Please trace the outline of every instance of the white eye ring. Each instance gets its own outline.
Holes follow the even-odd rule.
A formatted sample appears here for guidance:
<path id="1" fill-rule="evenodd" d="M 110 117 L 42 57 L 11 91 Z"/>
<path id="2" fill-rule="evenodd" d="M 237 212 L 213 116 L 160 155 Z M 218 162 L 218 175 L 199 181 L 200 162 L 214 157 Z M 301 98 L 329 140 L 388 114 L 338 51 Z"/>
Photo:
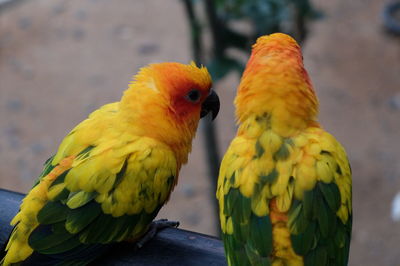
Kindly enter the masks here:
<path id="1" fill-rule="evenodd" d="M 201 94 L 199 90 L 195 89 L 193 89 L 187 93 L 185 97 L 187 100 L 193 103 L 195 103 L 199 102 L 200 98 L 201 98 Z"/>

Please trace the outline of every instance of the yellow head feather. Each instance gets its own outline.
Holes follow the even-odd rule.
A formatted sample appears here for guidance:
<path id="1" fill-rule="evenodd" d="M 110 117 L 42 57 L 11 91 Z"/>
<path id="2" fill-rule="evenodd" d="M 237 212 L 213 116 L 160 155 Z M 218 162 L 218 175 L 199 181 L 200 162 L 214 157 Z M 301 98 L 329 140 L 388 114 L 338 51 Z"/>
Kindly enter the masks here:
<path id="1" fill-rule="evenodd" d="M 186 162 L 188 153 L 191 149 L 191 142 L 195 134 L 200 116 L 201 105 L 208 95 L 212 84 L 210 75 L 205 67 L 197 67 L 193 61 L 192 63 L 188 65 L 177 63 L 164 63 L 152 64 L 141 69 L 125 92 L 120 104 L 121 112 L 126 119 L 130 120 L 134 120 L 134 124 L 138 126 L 134 129 L 136 135 L 145 135 L 159 140 L 167 144 L 178 153 L 182 163 Z M 199 101 L 195 103 L 187 101 L 186 95 L 193 89 L 200 91 L 201 97 Z"/>

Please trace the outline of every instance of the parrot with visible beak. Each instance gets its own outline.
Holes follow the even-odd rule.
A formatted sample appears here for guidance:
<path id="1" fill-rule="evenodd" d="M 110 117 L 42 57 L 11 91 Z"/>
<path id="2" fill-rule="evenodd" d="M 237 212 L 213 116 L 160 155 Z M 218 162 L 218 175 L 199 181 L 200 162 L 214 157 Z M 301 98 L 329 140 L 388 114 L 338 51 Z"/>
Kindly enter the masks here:
<path id="1" fill-rule="evenodd" d="M 178 180 L 180 168 L 187 160 L 200 118 L 211 112 L 213 120 L 219 111 L 219 100 L 217 95 L 211 88 L 212 81 L 206 68 L 176 63 L 158 63 L 142 68 L 123 95 L 120 101 L 105 105 L 91 114 L 68 134 L 61 143 L 56 154 L 47 161 L 38 181 L 25 197 L 18 213 L 11 222 L 14 227 L 4 252 L 0 265 L 86 265 L 97 258 L 105 249 L 114 243 L 124 241 L 140 241 L 151 228 L 152 222 L 161 208 L 167 201 Z"/>

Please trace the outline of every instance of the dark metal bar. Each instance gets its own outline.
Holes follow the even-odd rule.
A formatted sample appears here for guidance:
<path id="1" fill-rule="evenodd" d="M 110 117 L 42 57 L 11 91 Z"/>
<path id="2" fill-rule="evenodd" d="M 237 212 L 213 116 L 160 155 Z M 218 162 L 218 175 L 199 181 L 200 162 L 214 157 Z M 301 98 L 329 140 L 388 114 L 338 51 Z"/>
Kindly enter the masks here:
<path id="1" fill-rule="evenodd" d="M 184 230 L 172 228 L 168 228 L 161 231 L 141 249 L 135 251 L 135 245 L 131 243 L 121 243 L 114 246 L 111 250 L 98 260 L 103 265 L 113 265 L 117 266 L 132 265 L 189 265 L 193 266 L 214 265 L 226 265 L 222 242 L 218 239 L 210 236 Z M 17 212 L 22 199 L 24 195 L 20 193 L 0 189 L 0 248 L 7 240 L 12 228 L 9 224 L 11 220 Z"/>
<path id="2" fill-rule="evenodd" d="M 6 190 L 0 189 L 0 249 L 7 240 L 12 230 L 12 225 L 11 227 L 10 222 L 17 213 L 19 209 L 19 206 L 24 196 L 24 194 L 19 193 Z"/>

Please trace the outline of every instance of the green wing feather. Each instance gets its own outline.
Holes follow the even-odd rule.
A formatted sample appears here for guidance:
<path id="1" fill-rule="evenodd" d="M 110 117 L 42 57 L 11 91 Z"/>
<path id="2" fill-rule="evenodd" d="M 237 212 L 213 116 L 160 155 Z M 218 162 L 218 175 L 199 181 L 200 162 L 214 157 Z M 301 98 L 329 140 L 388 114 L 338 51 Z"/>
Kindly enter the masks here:
<path id="1" fill-rule="evenodd" d="M 37 213 L 38 226 L 32 231 L 28 238 L 28 244 L 34 251 L 32 258 L 38 254 L 59 257 L 60 254 L 68 254 L 69 260 L 62 263 L 72 262 L 77 259 L 88 263 L 99 255 L 85 252 L 98 244 L 106 245 L 110 243 L 117 242 L 130 238 L 138 238 L 145 232 L 167 198 L 175 183 L 175 177 L 170 173 L 175 171 L 174 166 L 168 171 L 161 171 L 171 165 L 166 165 L 153 169 L 140 168 L 141 173 L 128 166 L 132 161 L 131 154 L 121 157 L 125 160 L 119 172 L 115 173 L 114 182 L 108 191 L 104 193 L 96 191 L 73 190 L 68 185 L 67 179 L 72 170 L 67 170 L 58 176 L 49 187 L 51 197 L 45 205 Z M 124 189 L 122 182 L 127 179 L 137 179 L 137 175 L 148 178 L 147 184 L 143 181 L 136 180 L 142 188 L 137 194 L 137 198 L 129 198 L 129 204 L 133 204 L 137 201 L 156 201 L 155 206 L 146 208 L 146 203 L 142 202 L 142 208 L 136 212 L 123 213 L 117 217 L 110 213 L 105 213 L 102 206 L 107 198 L 112 198 L 111 209 L 121 206 L 115 193 L 120 193 Z M 91 152 L 96 150 L 94 146 L 87 147 L 77 156 L 78 160 L 92 160 Z M 45 169 L 39 180 L 50 172 L 58 164 L 52 165 L 52 157 L 46 162 Z M 145 151 L 145 155 L 140 157 L 141 163 L 146 164 L 146 160 L 150 160 L 152 155 L 157 156 L 157 152 Z M 160 187 L 154 187 L 157 182 L 153 181 L 156 177 L 165 179 L 166 181 L 157 183 Z M 58 193 L 52 194 L 53 189 Z M 61 185 L 63 189 L 56 189 Z"/>
<path id="2" fill-rule="evenodd" d="M 276 255 L 273 236 L 273 227 L 269 213 L 270 200 L 274 198 L 287 197 L 289 202 L 289 209 L 280 212 L 287 214 L 287 228 L 290 234 L 289 241 L 294 252 L 299 258 L 300 263 L 308 266 L 323 265 L 333 265 L 342 266 L 347 265 L 348 261 L 352 219 L 351 210 L 351 171 L 344 150 L 329 134 L 319 129 L 313 129 L 312 133 L 306 132 L 306 141 L 302 140 L 302 145 L 296 146 L 301 140 L 286 138 L 276 142 L 281 145 L 274 145 L 273 141 L 261 141 L 263 136 L 255 140 L 248 139 L 243 141 L 239 136 L 233 141 L 222 162 L 218 186 L 217 195 L 220 202 L 220 214 L 223 240 L 229 265 L 270 265 L 274 262 L 289 263 L 292 257 Z M 319 143 L 319 147 L 313 146 L 314 151 L 320 149 L 319 154 L 313 155 L 314 161 L 311 171 L 316 172 L 311 190 L 295 187 L 305 183 L 297 181 L 296 170 L 302 162 L 294 161 L 300 150 L 306 150 L 311 149 L 309 145 Z M 242 192 L 250 182 L 254 182 L 250 197 L 246 197 Z M 319 161 L 326 163 L 327 168 L 320 168 L 329 172 L 320 172 L 316 169 Z M 289 177 L 284 178 L 284 171 L 289 168 L 294 169 Z M 256 205 L 262 203 L 267 211 L 256 211 Z M 257 161 L 264 162 L 267 169 L 256 169 L 254 165 L 264 165 Z M 293 186 L 297 193 L 290 193 L 289 186 Z M 277 186 L 284 186 L 286 189 L 276 189 Z M 249 168 L 255 176 L 249 175 Z M 252 149 L 245 146 L 254 145 Z M 272 163 L 273 167 L 267 167 Z"/>
<path id="3" fill-rule="evenodd" d="M 26 261 L 33 265 L 40 265 L 51 262 L 55 265 L 73 265 L 77 262 L 85 264 L 96 258 L 109 243 L 121 241 L 128 238 L 138 238 L 145 232 L 163 204 L 167 201 L 170 193 L 176 183 L 176 175 L 180 166 L 176 160 L 175 154 L 167 145 L 152 138 L 136 135 L 125 128 L 133 126 L 119 117 L 119 103 L 112 103 L 102 107 L 77 126 L 64 138 L 55 155 L 46 161 L 43 171 L 34 187 L 24 199 L 20 211 L 11 222 L 15 227 L 6 248 L 5 263 Z"/>
<path id="4" fill-rule="evenodd" d="M 272 250 L 272 227 L 271 222 L 268 216 L 259 217 L 251 211 L 251 199 L 242 195 L 238 189 L 232 188 L 225 196 L 226 207 L 224 207 L 224 214 L 232 220 L 234 234 L 223 232 L 222 236 L 224 241 L 226 253 L 229 259 L 231 265 L 270 265 L 271 262 L 269 256 Z"/>
<path id="5" fill-rule="evenodd" d="M 350 202 L 344 201 L 339 186 L 343 184 L 338 181 L 345 178 L 343 171 L 336 171 L 336 176 L 329 184 L 319 180 L 312 190 L 305 191 L 302 200 L 295 200 L 292 205 L 288 213 L 292 244 L 294 250 L 298 254 L 304 256 L 304 265 L 333 265 L 342 266 L 347 265 L 348 261 L 352 222 L 351 209 L 347 207 L 351 204 L 351 193 L 350 196 Z M 345 168 L 349 169 L 349 165 L 340 165 L 340 160 L 336 159 L 334 153 L 323 151 L 324 156 L 330 156 L 332 160 L 336 162 L 339 168 Z M 342 219 L 339 215 L 342 204 L 347 214 L 347 220 Z M 348 164 L 347 161 L 343 162 Z"/>

